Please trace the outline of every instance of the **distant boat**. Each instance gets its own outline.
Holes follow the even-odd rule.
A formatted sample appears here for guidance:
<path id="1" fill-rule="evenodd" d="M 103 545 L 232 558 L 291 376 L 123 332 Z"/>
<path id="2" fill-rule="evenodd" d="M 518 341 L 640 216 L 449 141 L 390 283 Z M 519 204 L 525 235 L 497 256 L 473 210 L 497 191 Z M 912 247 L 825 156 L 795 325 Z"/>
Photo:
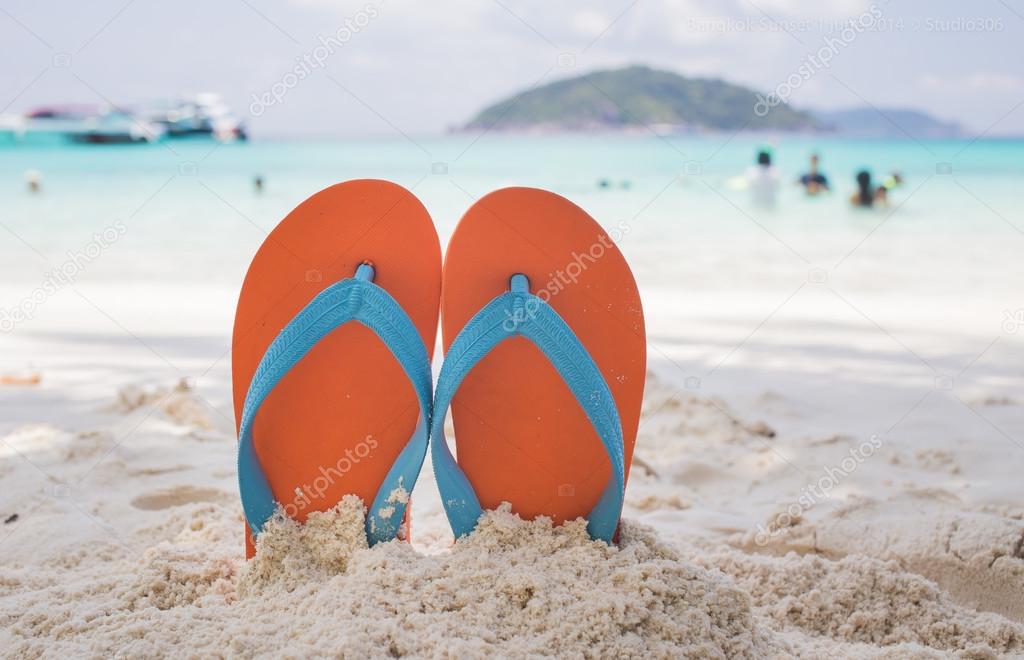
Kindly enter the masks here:
<path id="1" fill-rule="evenodd" d="M 247 135 L 244 125 L 231 111 L 218 94 L 210 93 L 204 93 L 167 103 L 154 105 L 140 113 L 151 121 L 165 127 L 168 138 L 212 138 L 220 141 L 245 140 Z"/>
<path id="2" fill-rule="evenodd" d="M 21 116 L 9 117 L 0 120 L 0 143 L 5 142 L 40 144 L 68 142 L 91 144 L 124 144 L 153 142 L 161 139 L 165 132 L 164 127 L 137 117 L 127 111 L 117 108 L 105 108 L 94 106 L 67 105 L 38 107 Z"/>
<path id="3" fill-rule="evenodd" d="M 235 117 L 218 94 L 200 94 L 184 99 L 130 109 L 110 106 L 62 105 L 39 107 L 19 116 L 0 116 L 0 144 L 56 144 L 69 142 L 80 144 L 135 144 L 155 142 L 165 139 L 194 138 L 214 139 L 223 142 L 248 139 L 243 123 Z"/>
<path id="4" fill-rule="evenodd" d="M 158 124 L 139 119 L 127 112 L 116 110 L 111 110 L 97 117 L 86 119 L 81 126 L 74 130 L 68 132 L 67 137 L 71 142 L 85 144 L 125 144 L 154 142 L 159 140 L 163 137 L 165 129 Z"/>

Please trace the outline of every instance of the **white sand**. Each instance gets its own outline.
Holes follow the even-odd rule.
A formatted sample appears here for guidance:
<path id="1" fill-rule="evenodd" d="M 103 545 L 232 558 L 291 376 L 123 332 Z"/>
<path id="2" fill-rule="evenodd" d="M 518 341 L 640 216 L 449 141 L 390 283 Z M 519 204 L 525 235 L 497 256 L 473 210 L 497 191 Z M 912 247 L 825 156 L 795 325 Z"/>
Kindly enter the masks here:
<path id="1" fill-rule="evenodd" d="M 74 336 L 46 327 L 4 338 L 3 373 L 40 373 L 39 383 L 0 385 L 0 648 L 5 657 L 128 656 L 524 656 L 532 654 L 723 657 L 978 658 L 1024 655 L 1024 507 L 1020 487 L 1024 453 L 1015 443 L 1024 435 L 1019 337 L 1004 337 L 990 347 L 984 328 L 937 332 L 926 314 L 912 321 L 877 304 L 870 310 L 932 365 L 928 368 L 875 327 L 837 320 L 801 326 L 806 310 L 781 313 L 752 336 L 759 318 L 733 319 L 727 310 L 764 311 L 755 303 L 672 311 L 654 291 L 646 305 L 671 312 L 651 315 L 652 367 L 619 549 L 588 542 L 577 524 L 553 530 L 543 522 L 523 523 L 504 511 L 490 515 L 479 533 L 453 547 L 428 467 L 412 495 L 412 542 L 364 548 L 358 511 L 349 504 L 303 528 L 282 523 L 262 542 L 260 559 L 247 568 L 243 562 L 224 336 L 206 328 L 227 328 L 225 317 L 197 323 L 192 335 L 164 334 L 158 311 L 130 325 L 142 344 L 101 323 Z"/>

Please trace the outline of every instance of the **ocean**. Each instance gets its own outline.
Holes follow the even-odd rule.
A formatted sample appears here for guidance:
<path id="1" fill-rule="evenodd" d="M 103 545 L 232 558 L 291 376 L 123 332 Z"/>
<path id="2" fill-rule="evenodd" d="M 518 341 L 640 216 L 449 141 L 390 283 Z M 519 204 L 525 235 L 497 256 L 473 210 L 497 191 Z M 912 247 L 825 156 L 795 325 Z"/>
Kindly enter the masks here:
<path id="1" fill-rule="evenodd" d="M 500 187 L 519 185 L 546 188 L 570 198 L 607 226 L 625 223 L 629 230 L 621 245 L 642 286 L 683 291 L 753 291 L 806 276 L 812 280 L 844 271 L 851 287 L 898 288 L 925 295 L 939 291 L 1018 287 L 1024 243 L 1024 140 L 860 140 L 812 136 L 763 137 L 719 135 L 671 137 L 648 135 L 520 136 L 489 134 L 376 139 L 264 140 L 222 145 L 203 141 L 178 141 L 138 146 L 62 145 L 0 148 L 0 230 L 3 234 L 0 275 L 7 291 L 23 289 L 89 248 L 96 258 L 80 259 L 74 283 L 214 285 L 237 289 L 252 254 L 275 223 L 306 197 L 329 184 L 355 178 L 386 178 L 413 190 L 431 212 L 444 243 L 460 216 L 477 197 Z M 765 143 L 771 146 L 783 186 L 774 209 L 758 208 L 737 181 Z M 892 192 L 888 210 L 851 210 L 855 172 L 870 167 L 878 181 L 898 169 L 905 183 Z M 811 199 L 795 184 L 811 153 L 818 153 L 834 192 Z M 25 178 L 28 169 L 40 173 L 41 194 L 29 194 Z M 253 178 L 264 179 L 264 192 L 255 192 Z M 110 240 L 91 246 L 106 231 Z"/>

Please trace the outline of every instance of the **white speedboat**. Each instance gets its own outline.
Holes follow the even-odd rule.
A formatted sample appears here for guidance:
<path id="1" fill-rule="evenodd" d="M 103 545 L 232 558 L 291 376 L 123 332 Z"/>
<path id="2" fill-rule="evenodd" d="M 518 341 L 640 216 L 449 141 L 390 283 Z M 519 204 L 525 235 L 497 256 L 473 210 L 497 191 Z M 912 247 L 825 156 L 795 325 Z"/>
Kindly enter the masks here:
<path id="1" fill-rule="evenodd" d="M 165 127 L 167 136 L 171 138 L 186 138 L 190 137 L 213 138 L 221 141 L 244 140 L 248 137 L 244 125 L 231 111 L 218 94 L 210 93 L 203 93 L 153 107 L 143 113 L 150 120 Z"/>
<path id="2" fill-rule="evenodd" d="M 144 143 L 158 141 L 164 136 L 165 128 L 159 124 L 145 120 L 119 108 L 103 108 L 91 106 L 48 106 L 34 109 L 22 116 L 9 116 L 0 121 L 0 142 L 39 144 L 67 142 L 93 144 L 121 144 Z"/>

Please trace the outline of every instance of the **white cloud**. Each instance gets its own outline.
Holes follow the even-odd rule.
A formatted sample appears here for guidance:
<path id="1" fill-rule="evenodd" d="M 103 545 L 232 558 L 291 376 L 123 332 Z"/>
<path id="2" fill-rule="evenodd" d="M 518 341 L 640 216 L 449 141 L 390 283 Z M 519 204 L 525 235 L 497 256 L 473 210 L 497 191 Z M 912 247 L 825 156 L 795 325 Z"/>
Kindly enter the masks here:
<path id="1" fill-rule="evenodd" d="M 741 5 L 756 13 L 763 12 L 770 15 L 774 18 L 829 19 L 838 19 L 856 16 L 866 11 L 872 3 L 865 0 L 821 0 L 817 1 L 799 0 L 742 0 Z"/>
<path id="2" fill-rule="evenodd" d="M 575 12 L 570 18 L 570 25 L 574 31 L 583 36 L 593 38 L 600 34 L 608 27 L 612 20 L 600 12 L 592 9 L 587 9 Z"/>
<path id="3" fill-rule="evenodd" d="M 926 89 L 939 91 L 950 92 L 964 91 L 993 93 L 1014 92 L 1024 89 L 1024 79 L 1017 75 L 995 72 L 977 72 L 969 74 L 956 76 L 947 74 L 940 75 L 931 73 L 922 75 L 919 79 L 919 84 Z"/>

